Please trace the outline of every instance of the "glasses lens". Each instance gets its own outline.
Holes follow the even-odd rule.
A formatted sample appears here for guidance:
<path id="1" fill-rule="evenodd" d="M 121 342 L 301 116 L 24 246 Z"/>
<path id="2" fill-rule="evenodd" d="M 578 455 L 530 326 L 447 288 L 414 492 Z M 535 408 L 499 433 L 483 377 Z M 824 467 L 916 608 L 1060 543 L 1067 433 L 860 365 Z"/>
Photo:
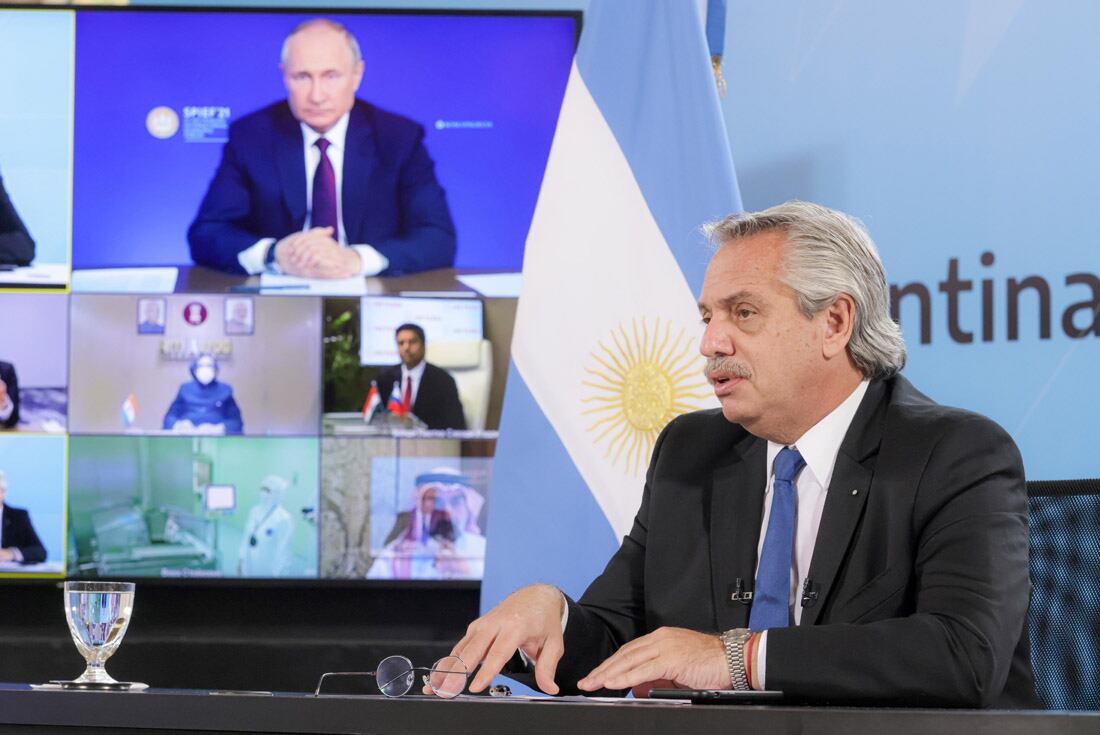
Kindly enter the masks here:
<path id="1" fill-rule="evenodd" d="M 448 656 L 438 660 L 433 666 L 428 678 L 428 683 L 437 696 L 444 698 L 454 698 L 463 692 L 467 684 L 468 670 L 463 661 L 455 656 Z"/>
<path id="2" fill-rule="evenodd" d="M 379 690 L 387 697 L 401 697 L 411 689 L 415 676 L 411 662 L 403 656 L 390 656 L 380 662 L 376 670 L 376 679 Z"/>

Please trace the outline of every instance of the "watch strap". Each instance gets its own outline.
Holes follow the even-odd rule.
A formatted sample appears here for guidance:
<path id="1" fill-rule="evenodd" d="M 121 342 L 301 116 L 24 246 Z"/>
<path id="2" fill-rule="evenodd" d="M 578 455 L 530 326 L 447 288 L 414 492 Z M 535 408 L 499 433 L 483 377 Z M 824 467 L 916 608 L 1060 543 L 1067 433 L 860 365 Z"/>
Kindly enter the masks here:
<path id="1" fill-rule="evenodd" d="M 720 637 L 724 646 L 727 664 L 729 671 L 732 688 L 736 690 L 747 690 L 751 688 L 748 679 L 745 661 L 745 647 L 752 634 L 752 630 L 745 628 L 735 628 L 722 633 Z"/>

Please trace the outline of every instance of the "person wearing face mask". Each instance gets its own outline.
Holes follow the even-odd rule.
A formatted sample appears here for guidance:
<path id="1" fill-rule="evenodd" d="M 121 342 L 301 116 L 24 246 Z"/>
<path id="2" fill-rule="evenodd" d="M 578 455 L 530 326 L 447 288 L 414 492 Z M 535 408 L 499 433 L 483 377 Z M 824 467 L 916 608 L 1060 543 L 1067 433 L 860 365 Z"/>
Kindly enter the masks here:
<path id="1" fill-rule="evenodd" d="M 289 559 L 289 544 L 293 529 L 293 518 L 281 503 L 288 486 L 286 480 L 276 475 L 269 475 L 262 482 L 260 488 L 260 500 L 250 511 L 244 527 L 239 552 L 238 575 L 252 577 L 279 577 L 285 574 Z"/>
<path id="2" fill-rule="evenodd" d="M 240 410 L 234 399 L 231 385 L 217 381 L 218 365 L 215 356 L 205 353 L 198 356 L 190 367 L 192 380 L 181 385 L 176 397 L 164 417 L 163 428 L 170 431 L 186 433 L 243 434 L 243 422 Z"/>

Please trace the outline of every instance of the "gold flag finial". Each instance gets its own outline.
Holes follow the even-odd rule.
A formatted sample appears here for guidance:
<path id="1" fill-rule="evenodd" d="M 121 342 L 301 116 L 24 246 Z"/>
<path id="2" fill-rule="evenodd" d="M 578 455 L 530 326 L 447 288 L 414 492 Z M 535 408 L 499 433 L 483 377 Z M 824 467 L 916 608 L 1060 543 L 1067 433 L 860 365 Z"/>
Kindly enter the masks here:
<path id="1" fill-rule="evenodd" d="M 727 83 L 724 77 L 721 66 L 723 57 L 719 54 L 711 54 L 711 61 L 712 68 L 718 92 L 721 97 L 725 97 L 727 90 Z"/>

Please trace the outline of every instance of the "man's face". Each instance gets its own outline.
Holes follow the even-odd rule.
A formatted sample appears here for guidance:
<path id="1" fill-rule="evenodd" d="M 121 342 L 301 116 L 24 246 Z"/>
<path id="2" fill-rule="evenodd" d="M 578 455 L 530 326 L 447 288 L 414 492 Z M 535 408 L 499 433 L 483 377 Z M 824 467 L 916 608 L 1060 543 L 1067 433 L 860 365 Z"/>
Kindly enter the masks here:
<path id="1" fill-rule="evenodd" d="M 424 343 L 416 333 L 410 330 L 401 330 L 396 335 L 396 342 L 399 355 L 403 363 L 407 368 L 411 369 L 417 366 L 424 358 L 425 348 Z"/>
<path id="2" fill-rule="evenodd" d="M 812 395 L 815 379 L 825 362 L 822 350 L 826 322 L 822 314 L 808 320 L 799 310 L 794 291 L 779 281 L 786 234 L 775 230 L 723 244 L 709 264 L 698 305 L 706 326 L 700 349 L 708 359 L 707 374 L 728 421 L 739 423 L 756 436 L 779 441 L 796 440 L 785 435 L 791 426 L 804 426 L 805 396 Z"/>
<path id="3" fill-rule="evenodd" d="M 443 513 L 448 517 L 454 527 L 455 535 L 460 535 L 467 525 L 470 513 L 466 503 L 465 490 L 461 486 L 441 485 L 429 486 L 424 492 L 421 499 L 421 512 L 425 518 L 430 517 L 433 511 Z"/>
<path id="4" fill-rule="evenodd" d="M 249 312 L 247 303 L 243 302 L 238 302 L 234 304 L 233 313 L 234 320 L 243 323 L 248 323 Z"/>
<path id="5" fill-rule="evenodd" d="M 320 133 L 326 132 L 353 106 L 356 92 L 362 77 L 363 64 L 354 62 L 352 52 L 343 33 L 323 25 L 313 25 L 302 30 L 289 38 L 286 60 L 282 67 L 290 107 L 294 117 Z"/>
<path id="6" fill-rule="evenodd" d="M 160 319 L 160 313 L 159 304 L 154 301 L 147 301 L 144 305 L 144 321 L 151 323 L 159 323 Z"/>

